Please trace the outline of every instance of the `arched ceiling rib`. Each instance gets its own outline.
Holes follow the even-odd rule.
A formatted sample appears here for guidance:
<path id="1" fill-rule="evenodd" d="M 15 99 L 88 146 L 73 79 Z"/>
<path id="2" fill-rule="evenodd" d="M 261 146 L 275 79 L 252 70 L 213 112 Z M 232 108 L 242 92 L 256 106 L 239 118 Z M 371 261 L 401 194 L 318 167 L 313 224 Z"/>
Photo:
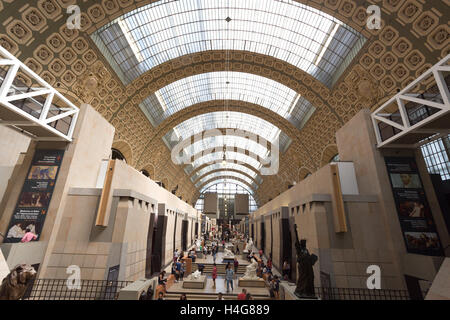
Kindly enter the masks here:
<path id="1" fill-rule="evenodd" d="M 294 1 L 284 0 L 275 1 L 271 0 L 230 0 L 226 2 L 219 0 L 200 1 L 192 0 L 171 0 L 169 1 L 157 1 L 124 14 L 93 34 L 92 37 L 108 56 L 111 64 L 117 68 L 119 76 L 125 84 L 130 82 L 155 66 L 180 56 L 196 52 L 221 49 L 229 50 L 236 49 L 271 55 L 287 62 L 307 72 L 329 86 L 333 80 L 333 74 L 344 61 L 354 44 L 365 39 L 361 34 L 330 15 L 311 7 Z"/>
<path id="2" fill-rule="evenodd" d="M 225 165 L 221 162 L 217 163 L 209 164 L 208 165 L 199 167 L 201 169 L 194 173 L 191 177 L 191 179 L 194 183 L 204 176 L 211 172 L 219 170 L 233 170 L 245 173 L 251 178 L 255 180 L 258 184 L 262 184 L 262 179 L 259 175 L 259 171 L 248 165 L 239 164 L 227 162 Z"/>
<path id="3" fill-rule="evenodd" d="M 259 161 L 258 156 L 254 154 L 244 150 L 240 150 L 235 148 L 227 148 L 226 153 L 226 161 L 233 163 L 243 164 L 247 164 L 259 170 L 263 167 L 263 164 Z M 206 163 L 211 164 L 218 160 L 223 161 L 223 151 L 217 151 L 212 148 L 205 150 L 201 153 L 194 155 L 192 163 L 185 167 L 190 167 L 194 170 Z"/>
<path id="4" fill-rule="evenodd" d="M 167 117 L 192 105 L 211 100 L 239 100 L 257 104 L 277 113 L 288 120 L 298 128 L 301 129 L 307 119 L 315 109 L 309 101 L 285 85 L 263 76 L 248 73 L 229 71 L 216 71 L 189 76 L 169 84 L 147 97 L 140 105 L 141 109 L 147 114 L 151 123 L 156 127 L 162 123 Z"/>
<path id="5" fill-rule="evenodd" d="M 199 189 L 201 194 L 205 188 L 210 186 L 209 185 L 209 184 L 214 183 L 224 182 L 228 182 L 232 181 L 234 183 L 239 182 L 239 184 L 244 185 L 251 191 L 250 194 L 254 196 L 256 200 L 257 195 L 256 190 L 253 186 L 246 181 L 238 177 L 227 175 L 222 175 L 210 179 L 206 181 L 199 186 L 198 187 L 198 191 Z"/>
<path id="6" fill-rule="evenodd" d="M 239 178 L 245 181 L 254 187 L 254 189 L 257 189 L 258 185 L 257 181 L 256 181 L 251 177 L 245 173 L 242 172 L 238 170 L 230 169 L 219 169 L 217 170 L 211 171 L 208 173 L 199 178 L 198 180 L 194 182 L 195 186 L 197 187 L 201 185 L 206 181 L 212 180 L 210 179 L 216 177 L 217 177 L 225 175 L 232 176 Z"/>
<path id="7" fill-rule="evenodd" d="M 188 179 L 194 180 L 201 175 L 208 171 L 215 169 L 224 167 L 222 164 L 223 160 L 221 158 L 216 160 L 209 163 L 206 163 L 197 167 L 189 173 Z M 247 163 L 234 163 L 227 160 L 225 167 L 232 168 L 236 168 L 240 170 L 248 173 L 249 175 L 259 177 L 260 171 L 256 168 L 252 166 Z"/>

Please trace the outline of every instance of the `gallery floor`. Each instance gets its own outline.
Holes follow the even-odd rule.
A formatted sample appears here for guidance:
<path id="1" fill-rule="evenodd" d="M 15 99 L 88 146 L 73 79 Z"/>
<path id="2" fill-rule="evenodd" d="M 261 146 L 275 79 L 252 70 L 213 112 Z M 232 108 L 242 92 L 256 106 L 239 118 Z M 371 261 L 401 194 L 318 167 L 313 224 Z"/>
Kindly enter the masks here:
<path id="1" fill-rule="evenodd" d="M 205 264 L 205 273 L 207 276 L 207 281 L 204 289 L 189 289 L 183 288 L 183 282 L 181 281 L 175 283 L 169 287 L 165 296 L 165 300 L 178 300 L 181 294 L 185 293 L 188 300 L 215 300 L 220 292 L 223 294 L 224 299 L 237 299 L 237 295 L 241 292 L 244 287 L 238 287 L 238 279 L 243 276 L 246 266 L 250 263 L 246 260 L 242 259 L 242 255 L 237 256 L 239 264 L 238 272 L 235 276 L 234 285 L 234 289 L 228 293 L 226 291 L 226 284 L 223 272 L 222 271 L 227 263 L 222 263 L 224 253 L 218 252 L 216 259 L 216 263 L 218 270 L 218 277 L 216 280 L 216 286 L 214 287 L 211 272 L 213 263 L 214 263 L 212 255 L 208 255 L 203 258 L 197 258 L 193 266 L 193 271 L 197 270 L 197 264 Z M 245 287 L 255 300 L 259 300 L 270 299 L 268 285 L 264 288 L 255 288 Z M 170 265 L 165 271 L 170 275 Z M 274 269 L 274 274 L 279 274 L 279 272 Z"/>

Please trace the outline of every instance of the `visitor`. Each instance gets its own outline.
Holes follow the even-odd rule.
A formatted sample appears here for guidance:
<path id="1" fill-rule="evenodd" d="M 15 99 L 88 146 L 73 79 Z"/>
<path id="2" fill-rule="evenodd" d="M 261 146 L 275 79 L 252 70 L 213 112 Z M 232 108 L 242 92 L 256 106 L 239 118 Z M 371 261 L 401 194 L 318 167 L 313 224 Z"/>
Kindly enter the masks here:
<path id="1" fill-rule="evenodd" d="M 180 300 L 187 300 L 187 297 L 185 293 L 182 293 L 180 297 Z"/>
<path id="2" fill-rule="evenodd" d="M 167 279 L 163 278 L 165 277 L 165 273 L 167 272 L 163 271 L 161 272 L 160 272 L 158 280 L 158 284 L 163 286 L 164 290 L 165 292 L 166 290 L 166 285 Z"/>
<path id="3" fill-rule="evenodd" d="M 219 291 L 217 300 L 225 300 L 223 298 L 223 294 L 220 292 Z"/>
<path id="4" fill-rule="evenodd" d="M 157 301 L 158 300 L 164 300 L 164 295 L 162 291 L 160 291 L 158 297 Z"/>
<path id="5" fill-rule="evenodd" d="M 280 281 L 277 275 L 275 275 L 273 281 L 274 279 L 275 285 L 274 287 L 275 299 L 277 299 L 278 301 L 279 297 L 279 293 Z"/>
<path id="6" fill-rule="evenodd" d="M 267 267 L 268 271 L 271 271 L 272 269 L 272 261 L 271 257 L 270 257 L 267 262 Z"/>
<path id="7" fill-rule="evenodd" d="M 275 298 L 275 279 L 273 278 L 270 282 L 269 289 L 270 297 L 273 301 Z"/>
<path id="8" fill-rule="evenodd" d="M 261 248 L 259 251 L 259 255 L 262 260 L 263 258 L 263 251 Z"/>
<path id="9" fill-rule="evenodd" d="M 247 293 L 245 300 L 254 300 L 253 295 L 252 297 L 251 293 Z"/>
<path id="10" fill-rule="evenodd" d="M 175 282 L 178 282 L 180 278 L 181 274 L 181 269 L 182 265 L 180 261 L 180 259 L 178 259 L 175 265 L 176 265 L 176 270 L 175 275 L 176 279 Z"/>
<path id="11" fill-rule="evenodd" d="M 203 265 L 205 264 L 198 264 L 197 267 L 198 265 L 198 269 L 201 273 L 203 276 L 203 271 L 205 266 Z"/>
<path id="12" fill-rule="evenodd" d="M 234 272 L 237 273 L 238 269 L 239 263 L 236 257 L 234 259 Z"/>
<path id="13" fill-rule="evenodd" d="M 216 261 L 216 257 L 217 251 L 216 253 L 216 248 L 215 246 L 212 250 L 213 262 L 215 265 Z"/>
<path id="14" fill-rule="evenodd" d="M 152 300 L 153 296 L 153 290 L 152 286 L 148 286 L 150 287 L 145 291 L 146 290 L 142 291 L 142 292 L 139 298 L 139 300 Z"/>
<path id="15" fill-rule="evenodd" d="M 238 294 L 237 299 L 238 300 L 246 300 L 247 291 L 244 287 L 241 292 L 241 293 Z"/>
<path id="16" fill-rule="evenodd" d="M 234 290 L 233 286 L 233 282 L 234 272 L 229 263 L 228 262 L 227 266 L 225 278 L 227 286 L 227 292 L 229 292 L 229 288 L 231 285 L 231 289 L 232 291 Z"/>
<path id="17" fill-rule="evenodd" d="M 239 245 L 237 245 L 236 250 L 236 255 L 239 255 L 240 254 Z"/>
<path id="18" fill-rule="evenodd" d="M 31 232 L 31 229 L 27 228 L 25 234 L 22 238 L 21 241 L 22 243 L 26 243 L 37 239 L 37 235 Z"/>
<path id="19" fill-rule="evenodd" d="M 177 248 L 174 253 L 173 260 L 175 263 L 177 260 L 179 255 L 178 250 Z"/>
<path id="20" fill-rule="evenodd" d="M 287 259 L 285 259 L 285 260 L 282 267 L 282 273 L 284 280 L 288 280 L 288 279 L 290 275 L 290 265 Z"/>
<path id="21" fill-rule="evenodd" d="M 186 264 L 185 260 L 182 260 L 180 272 L 180 277 L 182 282 L 184 280 L 184 276 L 186 269 Z"/>
<path id="22" fill-rule="evenodd" d="M 215 262 L 213 265 L 212 275 L 213 283 L 213 288 L 216 288 L 216 284 L 217 272 L 217 267 Z"/>

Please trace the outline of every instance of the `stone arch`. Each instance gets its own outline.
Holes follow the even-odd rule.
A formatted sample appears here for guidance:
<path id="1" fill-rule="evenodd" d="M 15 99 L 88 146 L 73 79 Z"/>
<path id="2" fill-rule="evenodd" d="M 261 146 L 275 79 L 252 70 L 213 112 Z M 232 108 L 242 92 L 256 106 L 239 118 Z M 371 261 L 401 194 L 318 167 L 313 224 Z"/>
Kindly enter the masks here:
<path id="1" fill-rule="evenodd" d="M 112 148 L 115 149 L 119 150 L 123 155 L 125 158 L 127 164 L 132 165 L 133 161 L 133 157 L 132 150 L 130 146 L 126 141 L 122 140 L 117 140 L 113 142 Z"/>
<path id="2" fill-rule="evenodd" d="M 212 170 L 199 177 L 193 182 L 194 184 L 194 185 L 202 179 L 214 173 L 221 172 L 235 172 L 247 177 L 248 178 L 252 180 L 257 186 L 258 184 L 258 182 L 256 180 L 246 173 L 240 170 L 232 169 L 215 169 L 217 170 Z"/>
<path id="3" fill-rule="evenodd" d="M 155 179 L 155 172 L 154 165 L 150 163 L 147 164 L 140 169 L 140 171 L 146 170 L 145 171 L 149 173 L 149 178 L 153 180 Z"/>
<path id="4" fill-rule="evenodd" d="M 240 153 L 256 160 L 260 162 L 259 157 L 258 155 L 254 153 L 244 149 L 232 147 L 227 147 L 225 152 L 231 152 Z M 196 154 L 191 157 L 191 160 L 200 158 L 204 155 L 208 154 L 223 153 L 222 149 L 218 150 L 215 148 L 208 148 L 210 149 L 205 149 Z M 188 163 L 186 166 L 189 165 Z"/>
<path id="5" fill-rule="evenodd" d="M 298 182 L 302 181 L 303 180 L 310 174 L 312 174 L 313 171 L 310 169 L 304 166 L 300 168 L 299 167 L 298 174 Z"/>
<path id="6" fill-rule="evenodd" d="M 165 189 L 170 191 L 169 182 L 168 178 L 162 178 L 160 182 L 162 183 L 162 187 L 165 188 Z"/>
<path id="7" fill-rule="evenodd" d="M 194 173 L 196 173 L 202 169 L 209 166 L 210 165 L 223 162 L 222 161 L 220 158 L 220 160 L 212 161 L 214 162 L 210 163 L 203 164 L 196 168 L 189 174 L 188 178 L 190 178 L 196 174 Z M 251 170 L 257 174 L 258 175 L 260 175 L 260 171 L 258 170 L 254 167 L 246 163 L 241 163 L 239 164 Z"/>
<path id="8" fill-rule="evenodd" d="M 323 149 L 321 157 L 321 167 L 322 167 L 328 164 L 333 158 L 335 156 L 338 154 L 338 149 L 336 144 L 331 144 L 329 145 Z"/>

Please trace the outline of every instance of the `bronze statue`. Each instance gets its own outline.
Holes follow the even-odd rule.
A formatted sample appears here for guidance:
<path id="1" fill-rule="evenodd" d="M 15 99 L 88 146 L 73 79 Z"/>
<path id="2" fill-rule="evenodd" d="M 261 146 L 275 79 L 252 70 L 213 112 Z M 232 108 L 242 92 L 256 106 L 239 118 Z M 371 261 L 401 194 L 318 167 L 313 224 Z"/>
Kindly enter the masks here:
<path id="1" fill-rule="evenodd" d="M 294 228 L 296 236 L 296 241 L 295 245 L 297 254 L 298 270 L 297 287 L 296 285 L 295 295 L 300 298 L 316 298 L 314 288 L 314 275 L 313 266 L 318 258 L 315 254 L 310 254 L 306 247 L 306 239 L 298 240 L 297 226 L 294 224 Z"/>
<path id="2" fill-rule="evenodd" d="M 0 300 L 17 300 L 21 299 L 24 295 L 27 288 L 32 284 L 32 280 L 36 278 L 36 271 L 31 265 L 27 264 L 20 264 L 15 267 L 3 280 L 0 286 Z"/>

